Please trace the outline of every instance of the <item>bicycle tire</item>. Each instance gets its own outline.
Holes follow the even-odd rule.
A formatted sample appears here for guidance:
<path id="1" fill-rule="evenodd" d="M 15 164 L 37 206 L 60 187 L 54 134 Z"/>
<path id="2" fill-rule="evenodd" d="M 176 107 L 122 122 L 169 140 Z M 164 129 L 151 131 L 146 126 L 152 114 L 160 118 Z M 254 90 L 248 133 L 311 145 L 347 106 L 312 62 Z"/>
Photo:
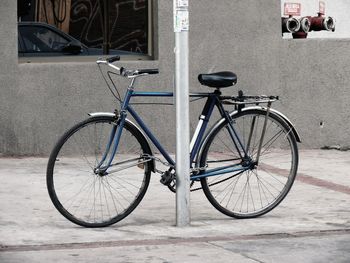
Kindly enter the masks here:
<path id="1" fill-rule="evenodd" d="M 102 175 L 96 174 L 94 169 L 100 161 L 107 147 L 113 126 L 118 126 L 117 121 L 114 117 L 106 116 L 99 116 L 90 118 L 75 125 L 62 136 L 54 147 L 49 159 L 47 169 L 47 188 L 51 199 L 55 207 L 65 218 L 78 225 L 86 227 L 105 227 L 115 223 L 125 218 L 136 208 L 143 198 L 147 190 L 150 181 L 151 167 L 151 160 L 125 169 L 112 174 Z M 140 131 L 132 124 L 125 122 L 117 153 L 113 161 L 120 164 L 134 158 L 139 158 L 145 154 L 152 155 L 148 143 Z"/>
<path id="2" fill-rule="evenodd" d="M 260 158 L 257 167 L 244 171 L 220 175 L 201 179 L 202 188 L 207 198 L 214 207 L 221 212 L 229 216 L 236 218 L 253 218 L 265 214 L 273 209 L 285 198 L 292 186 L 297 173 L 298 163 L 298 151 L 296 139 L 289 125 L 280 117 L 277 114 L 270 112 L 267 121 L 266 132 L 262 146 Z M 205 141 L 200 159 L 200 167 L 205 167 L 209 168 L 233 164 L 235 163 L 239 164 L 241 161 L 233 142 L 226 128 L 228 123 L 225 121 L 209 132 Z M 237 130 L 239 135 L 242 140 L 244 147 L 248 148 L 249 134 L 251 134 L 250 141 L 249 154 L 253 161 L 257 154 L 257 150 L 261 137 L 261 133 L 266 114 L 266 110 L 252 109 L 239 112 L 233 115 L 234 126 Z M 255 121 L 253 126 L 253 118 Z"/>

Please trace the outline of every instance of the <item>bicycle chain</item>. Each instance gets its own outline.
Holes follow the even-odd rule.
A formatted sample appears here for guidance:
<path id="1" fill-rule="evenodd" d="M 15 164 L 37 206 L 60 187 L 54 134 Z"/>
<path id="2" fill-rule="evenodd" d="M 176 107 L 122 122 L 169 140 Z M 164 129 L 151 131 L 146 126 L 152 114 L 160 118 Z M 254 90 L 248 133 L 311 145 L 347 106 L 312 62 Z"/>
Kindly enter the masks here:
<path id="1" fill-rule="evenodd" d="M 168 167 L 170 168 L 168 169 L 175 169 L 174 165 L 172 165 L 165 161 L 157 157 L 147 154 L 143 154 L 142 157 L 150 159 L 152 159 L 159 162 Z M 207 167 L 207 164 L 205 167 L 201 167 L 191 168 L 191 174 L 197 174 L 201 172 L 201 171 L 205 171 Z M 155 168 L 155 172 L 160 173 L 158 174 L 164 175 L 164 174 L 169 171 L 162 171 Z M 196 187 L 198 188 L 190 189 L 191 192 L 195 191 L 200 190 L 203 188 L 201 187 Z M 168 186 L 171 191 L 174 192 L 175 192 L 175 190 L 170 188 L 174 188 L 174 186 Z"/>
<path id="2" fill-rule="evenodd" d="M 169 162 L 164 161 L 161 159 L 157 157 L 147 154 L 143 154 L 142 156 L 143 158 L 147 158 L 152 159 L 159 162 L 164 165 L 175 170 L 175 166 L 168 163 Z M 204 167 L 199 167 L 191 168 L 190 170 L 192 175 L 193 174 L 197 174 L 201 172 L 206 170 L 208 166 L 207 165 Z M 162 174 L 164 174 L 164 172 L 157 169 L 155 169 L 156 172 Z"/>

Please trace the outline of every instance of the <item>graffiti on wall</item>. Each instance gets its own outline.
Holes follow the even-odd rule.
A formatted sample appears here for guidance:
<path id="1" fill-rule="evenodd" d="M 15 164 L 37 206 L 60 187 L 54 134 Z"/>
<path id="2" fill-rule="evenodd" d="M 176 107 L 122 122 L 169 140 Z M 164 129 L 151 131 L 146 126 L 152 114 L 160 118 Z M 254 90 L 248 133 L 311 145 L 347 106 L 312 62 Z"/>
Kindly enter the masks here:
<path id="1" fill-rule="evenodd" d="M 148 0 L 109 0 L 108 12 L 109 34 L 108 38 L 112 49 L 118 49 L 143 53 L 148 53 Z M 94 47 L 101 48 L 103 43 L 103 15 L 100 0 L 72 0 L 71 4 L 69 34 L 78 39 L 89 47 Z"/>
<path id="2" fill-rule="evenodd" d="M 105 23 L 104 18 L 103 5 L 107 3 L 108 31 L 109 31 L 107 39 L 111 49 L 117 49 L 148 54 L 149 22 L 149 0 L 18 0 L 20 4 L 23 1 L 29 1 L 30 5 L 22 5 L 27 8 L 20 8 L 19 16 L 22 21 L 37 21 L 47 23 L 53 25 L 62 31 L 69 34 L 89 47 L 98 48 L 102 48 L 104 40 L 104 27 Z"/>

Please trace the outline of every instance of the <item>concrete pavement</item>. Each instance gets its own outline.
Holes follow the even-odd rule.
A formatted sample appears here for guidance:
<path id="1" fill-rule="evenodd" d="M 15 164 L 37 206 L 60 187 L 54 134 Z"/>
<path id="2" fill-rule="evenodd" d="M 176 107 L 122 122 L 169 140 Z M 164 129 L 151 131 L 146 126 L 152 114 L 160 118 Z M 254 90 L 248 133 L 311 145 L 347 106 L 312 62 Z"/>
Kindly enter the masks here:
<path id="1" fill-rule="evenodd" d="M 201 191 L 191 192 L 191 227 L 175 228 L 175 195 L 159 183 L 159 175 L 154 176 L 144 199 L 132 214 L 122 221 L 110 227 L 98 229 L 89 229 L 76 226 L 61 216 L 52 205 L 46 190 L 45 173 L 47 158 L 0 158 L 0 262 L 97 262 L 174 262 L 342 262 L 350 262 L 350 152 L 343 152 L 332 150 L 301 150 L 300 155 L 300 163 L 298 177 L 291 191 L 283 202 L 275 209 L 263 217 L 247 220 L 231 219 L 214 209 Z"/>

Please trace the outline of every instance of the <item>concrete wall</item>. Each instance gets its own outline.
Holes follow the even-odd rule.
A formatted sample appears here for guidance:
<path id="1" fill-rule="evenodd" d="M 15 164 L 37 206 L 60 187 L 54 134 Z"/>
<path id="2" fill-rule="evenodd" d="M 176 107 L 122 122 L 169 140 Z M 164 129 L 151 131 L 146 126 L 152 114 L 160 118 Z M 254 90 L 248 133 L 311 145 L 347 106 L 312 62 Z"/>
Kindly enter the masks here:
<path id="1" fill-rule="evenodd" d="M 344 146 L 350 145 L 350 132 L 347 132 L 350 120 L 349 105 L 350 92 L 348 88 L 350 81 L 350 40 L 343 39 L 333 40 L 310 39 L 304 40 L 283 40 L 281 36 L 280 19 L 280 0 L 274 0 L 224 0 L 219 1 L 203 0 L 190 2 L 190 83 L 192 91 L 207 90 L 198 84 L 197 77 L 198 73 L 231 70 L 238 74 L 239 81 L 236 87 L 225 89 L 226 94 L 236 93 L 239 88 L 248 93 L 276 94 L 281 96 L 281 101 L 275 104 L 276 108 L 282 111 L 295 123 L 301 134 L 303 142 L 302 147 L 311 148 L 337 144 Z M 114 103 L 94 63 L 37 63 L 17 64 L 17 52 L 16 1 L 2 0 L 0 11 L 0 49 L 2 62 L 0 66 L 1 99 L 0 154 L 24 154 L 47 155 L 62 132 L 77 121 L 85 118 L 87 112 L 98 111 L 113 111 Z M 172 0 L 160 0 L 158 4 L 158 11 L 156 35 L 158 35 L 158 57 L 157 61 L 119 62 L 123 66 L 136 68 L 159 67 L 161 75 L 144 78 L 138 86 L 138 90 L 171 91 L 173 86 L 174 53 L 174 39 L 172 31 Z M 170 151 L 174 151 L 175 137 L 175 123 L 167 118 L 173 118 L 175 110 L 172 106 L 146 106 L 138 108 L 157 135 Z M 196 121 L 201 104 L 195 101 L 192 106 L 192 119 Z"/>
<path id="2" fill-rule="evenodd" d="M 6 0 L 1 2 L 0 7 L 0 122 L 1 120 L 0 129 L 0 153 L 20 153 L 19 146 L 16 141 L 16 136 L 14 128 L 16 126 L 20 126 L 21 124 L 15 122 L 13 118 L 13 110 L 15 109 L 17 101 L 17 92 L 19 84 L 17 60 L 17 37 L 16 22 L 17 16 L 16 9 L 17 1 Z"/>

